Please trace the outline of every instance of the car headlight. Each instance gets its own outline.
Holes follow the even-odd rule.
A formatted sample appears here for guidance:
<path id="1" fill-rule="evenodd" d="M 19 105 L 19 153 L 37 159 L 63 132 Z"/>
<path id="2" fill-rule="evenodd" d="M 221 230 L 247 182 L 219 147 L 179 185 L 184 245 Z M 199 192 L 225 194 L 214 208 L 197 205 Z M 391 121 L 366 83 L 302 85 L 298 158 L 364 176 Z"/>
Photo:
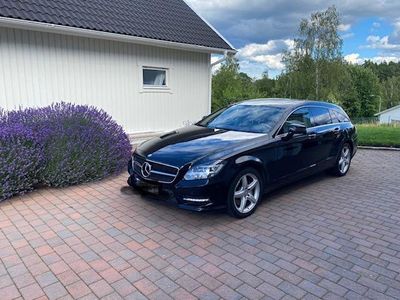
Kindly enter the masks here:
<path id="1" fill-rule="evenodd" d="M 207 165 L 200 165 L 191 167 L 187 172 L 184 177 L 185 180 L 194 180 L 211 178 L 220 172 L 224 165 L 224 163 L 222 162 L 216 162 L 218 163 Z"/>

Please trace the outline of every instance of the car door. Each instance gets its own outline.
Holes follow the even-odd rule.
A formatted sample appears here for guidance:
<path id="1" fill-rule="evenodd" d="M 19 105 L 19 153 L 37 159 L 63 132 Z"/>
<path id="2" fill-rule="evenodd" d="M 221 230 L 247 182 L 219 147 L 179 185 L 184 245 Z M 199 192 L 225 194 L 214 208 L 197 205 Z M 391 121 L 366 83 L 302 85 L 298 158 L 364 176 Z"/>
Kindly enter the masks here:
<path id="1" fill-rule="evenodd" d="M 310 109 L 306 107 L 297 109 L 291 113 L 282 126 L 276 137 L 276 141 L 273 147 L 273 153 L 274 159 L 268 167 L 271 179 L 275 181 L 279 180 L 285 177 L 289 177 L 308 168 L 312 165 L 314 160 L 313 156 L 316 151 L 317 153 L 317 142 L 307 134 L 294 135 L 290 140 L 285 138 L 288 132 L 290 125 L 294 123 L 306 126 L 306 128 L 310 128 L 312 126 Z"/>
<path id="2" fill-rule="evenodd" d="M 340 124 L 333 123 L 329 109 L 324 107 L 310 107 L 311 120 L 312 126 L 307 129 L 309 138 L 316 144 L 311 154 L 311 163 L 317 165 L 326 162 L 331 156 L 332 150 L 341 133 Z"/>

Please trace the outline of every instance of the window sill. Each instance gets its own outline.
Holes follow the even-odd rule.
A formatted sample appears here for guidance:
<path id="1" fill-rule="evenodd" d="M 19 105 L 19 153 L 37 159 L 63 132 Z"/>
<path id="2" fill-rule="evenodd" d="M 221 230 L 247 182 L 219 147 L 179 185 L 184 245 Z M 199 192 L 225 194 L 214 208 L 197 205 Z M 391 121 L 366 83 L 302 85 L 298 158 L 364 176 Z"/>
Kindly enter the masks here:
<path id="1" fill-rule="evenodd" d="M 148 86 L 150 87 L 142 87 L 140 91 L 140 93 L 168 93 L 172 94 L 172 92 L 171 88 L 167 87 L 152 87 Z"/>

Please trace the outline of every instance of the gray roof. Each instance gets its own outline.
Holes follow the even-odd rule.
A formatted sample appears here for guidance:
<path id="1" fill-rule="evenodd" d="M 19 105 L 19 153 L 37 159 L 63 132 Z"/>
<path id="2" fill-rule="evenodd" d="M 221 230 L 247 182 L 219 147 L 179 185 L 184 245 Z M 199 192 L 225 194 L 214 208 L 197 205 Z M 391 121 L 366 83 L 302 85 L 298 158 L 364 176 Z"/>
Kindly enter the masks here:
<path id="1" fill-rule="evenodd" d="M 400 109 L 400 105 L 399 105 L 392 107 L 380 112 L 375 114 L 375 116 L 379 116 L 380 115 L 388 112 L 391 111 L 395 110 Z"/>
<path id="2" fill-rule="evenodd" d="M 0 0 L 0 17 L 4 17 L 59 25 L 138 37 L 207 47 L 228 50 L 233 50 L 229 44 L 182 0 L 88 0 L 84 1 L 78 0 Z"/>

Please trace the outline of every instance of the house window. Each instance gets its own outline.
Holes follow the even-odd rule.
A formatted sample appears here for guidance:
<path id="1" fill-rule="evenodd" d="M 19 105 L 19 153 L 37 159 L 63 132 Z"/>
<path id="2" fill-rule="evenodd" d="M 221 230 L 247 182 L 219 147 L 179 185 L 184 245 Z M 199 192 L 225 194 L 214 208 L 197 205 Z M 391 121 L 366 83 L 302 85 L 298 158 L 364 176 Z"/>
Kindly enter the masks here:
<path id="1" fill-rule="evenodd" d="M 166 88 L 167 86 L 167 76 L 168 74 L 167 69 L 157 68 L 143 67 L 143 87 L 148 88 Z"/>

